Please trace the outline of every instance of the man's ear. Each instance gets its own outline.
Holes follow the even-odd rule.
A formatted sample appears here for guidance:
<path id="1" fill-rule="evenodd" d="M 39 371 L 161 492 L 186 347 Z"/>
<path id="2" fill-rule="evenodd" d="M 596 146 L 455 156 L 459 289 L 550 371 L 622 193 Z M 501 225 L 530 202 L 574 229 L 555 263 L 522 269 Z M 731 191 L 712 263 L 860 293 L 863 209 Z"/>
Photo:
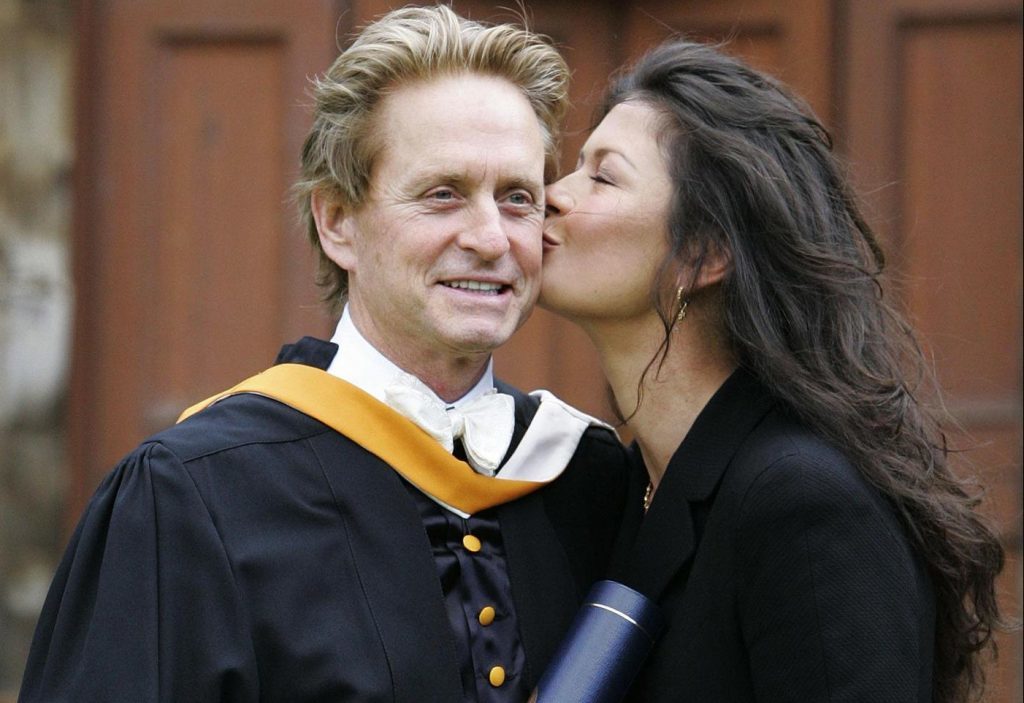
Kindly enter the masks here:
<path id="1" fill-rule="evenodd" d="M 326 256 L 343 269 L 350 272 L 355 270 L 357 262 L 355 242 L 357 228 L 351 213 L 327 194 L 322 191 L 314 191 L 311 195 L 311 210 L 317 227 L 320 244 Z"/>

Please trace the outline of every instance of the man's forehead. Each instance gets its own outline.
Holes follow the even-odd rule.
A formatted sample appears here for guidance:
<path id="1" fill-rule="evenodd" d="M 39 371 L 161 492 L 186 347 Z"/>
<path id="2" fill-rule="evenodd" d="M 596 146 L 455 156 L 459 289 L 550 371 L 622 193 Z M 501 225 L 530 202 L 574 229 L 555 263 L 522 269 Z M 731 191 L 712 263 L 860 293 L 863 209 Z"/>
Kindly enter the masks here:
<path id="1" fill-rule="evenodd" d="M 478 135 L 465 135 L 455 132 L 435 139 L 423 140 L 386 140 L 375 160 L 374 173 L 386 173 L 389 178 L 412 182 L 433 182 L 466 183 L 489 181 L 502 182 L 510 181 L 542 184 L 544 177 L 545 154 L 542 144 L 525 140 L 489 140 Z"/>
<path id="2" fill-rule="evenodd" d="M 545 144 L 541 124 L 528 100 L 517 87 L 505 79 L 474 74 L 458 74 L 405 85 L 391 92 L 379 106 L 371 138 L 378 142 L 371 177 L 377 187 L 398 188 L 407 191 L 439 185 L 482 185 L 496 188 L 527 187 L 539 194 L 543 186 L 545 159 Z"/>
<path id="3" fill-rule="evenodd" d="M 423 153 L 423 160 L 411 159 L 405 162 L 406 168 L 399 174 L 403 179 L 411 183 L 421 183 L 425 185 L 441 182 L 453 184 L 466 184 L 495 181 L 497 183 L 513 183 L 525 185 L 543 184 L 543 160 L 534 158 L 496 158 L 491 154 L 481 153 L 470 159 L 454 157 L 450 154 L 440 153 Z"/>
<path id="4" fill-rule="evenodd" d="M 543 138 L 543 123 L 522 91 L 508 80 L 474 74 L 467 74 L 404 85 L 390 92 L 376 108 L 373 128 L 377 135 L 400 141 L 427 136 L 442 138 L 460 130 L 498 136 L 512 132 L 520 142 L 530 143 Z"/>

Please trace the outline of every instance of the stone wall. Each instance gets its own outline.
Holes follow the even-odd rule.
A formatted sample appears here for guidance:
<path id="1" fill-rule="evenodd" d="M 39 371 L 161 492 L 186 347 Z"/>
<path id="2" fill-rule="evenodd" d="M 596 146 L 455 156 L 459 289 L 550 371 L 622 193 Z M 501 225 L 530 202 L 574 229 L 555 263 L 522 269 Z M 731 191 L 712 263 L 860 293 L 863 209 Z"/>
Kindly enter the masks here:
<path id="1" fill-rule="evenodd" d="M 70 0 L 0 0 L 0 701 L 15 699 L 35 621 L 65 540 L 62 509 L 67 472 L 64 419 L 72 301 L 69 266 L 69 240 L 73 119 L 73 26 Z"/>

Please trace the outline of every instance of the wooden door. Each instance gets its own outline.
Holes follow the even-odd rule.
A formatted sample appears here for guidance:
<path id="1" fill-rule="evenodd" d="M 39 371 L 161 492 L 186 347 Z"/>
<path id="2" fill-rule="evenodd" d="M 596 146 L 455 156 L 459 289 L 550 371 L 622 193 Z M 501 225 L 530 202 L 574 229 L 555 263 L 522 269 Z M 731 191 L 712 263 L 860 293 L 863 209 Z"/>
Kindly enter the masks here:
<path id="1" fill-rule="evenodd" d="M 327 330 L 312 282 L 312 259 L 286 199 L 308 121 L 305 91 L 307 77 L 326 66 L 334 55 L 339 6 L 329 0 L 251 0 L 213 3 L 202 0 L 96 0 L 80 8 L 79 144 L 74 235 L 74 273 L 77 301 L 69 424 L 73 466 L 69 521 L 74 523 L 85 499 L 118 458 L 146 435 L 171 423 L 184 406 L 270 364 L 281 342 L 302 334 Z"/>
<path id="2" fill-rule="evenodd" d="M 793 0 L 787 3 L 768 0 L 639 0 L 623 4 L 621 10 L 626 58 L 635 59 L 645 50 L 670 35 L 682 35 L 695 40 L 724 43 L 723 49 L 748 61 L 754 66 L 783 80 L 808 101 L 827 125 L 834 119 L 834 82 L 832 72 L 835 47 L 832 36 L 836 12 L 832 3 L 821 0 Z"/>
<path id="3" fill-rule="evenodd" d="M 999 526 L 1010 557 L 1000 587 L 1005 609 L 1020 618 L 1021 588 L 1021 520 L 1022 196 L 1022 27 L 1020 2 L 1001 0 L 892 0 L 884 3 L 849 3 L 845 32 L 847 48 L 840 78 L 845 87 L 843 140 L 875 224 L 886 239 L 891 256 L 891 282 L 902 290 L 904 306 L 920 333 L 925 352 L 932 359 L 951 415 L 964 429 L 949 436 L 954 447 L 966 450 L 957 460 L 964 468 L 978 471 L 987 488 L 985 507 Z M 1003 638 L 999 666 L 993 677 L 993 700 L 1021 700 L 1021 639 L 1019 633 Z"/>

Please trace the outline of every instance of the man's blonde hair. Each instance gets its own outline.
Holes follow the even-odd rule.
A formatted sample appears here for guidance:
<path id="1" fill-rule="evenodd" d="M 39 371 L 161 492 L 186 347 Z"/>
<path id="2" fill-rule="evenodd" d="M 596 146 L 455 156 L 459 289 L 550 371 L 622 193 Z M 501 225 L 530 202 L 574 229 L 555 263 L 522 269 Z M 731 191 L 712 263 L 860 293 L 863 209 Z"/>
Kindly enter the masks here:
<path id="1" fill-rule="evenodd" d="M 367 26 L 314 84 L 315 111 L 313 125 L 303 146 L 300 178 L 295 188 L 301 216 L 320 261 L 317 282 L 323 289 L 324 299 L 336 313 L 348 296 L 348 273 L 327 257 L 320 244 L 309 198 L 315 191 L 346 208 L 357 207 L 366 198 L 374 161 L 384 146 L 374 135 L 375 108 L 385 95 L 400 85 L 463 73 L 475 73 L 503 78 L 520 88 L 536 114 L 543 133 L 546 154 L 545 177 L 550 180 L 556 174 L 560 125 L 568 106 L 569 67 L 546 38 L 511 24 L 490 25 L 462 18 L 444 5 L 428 7 L 408 7 L 390 12 Z"/>

